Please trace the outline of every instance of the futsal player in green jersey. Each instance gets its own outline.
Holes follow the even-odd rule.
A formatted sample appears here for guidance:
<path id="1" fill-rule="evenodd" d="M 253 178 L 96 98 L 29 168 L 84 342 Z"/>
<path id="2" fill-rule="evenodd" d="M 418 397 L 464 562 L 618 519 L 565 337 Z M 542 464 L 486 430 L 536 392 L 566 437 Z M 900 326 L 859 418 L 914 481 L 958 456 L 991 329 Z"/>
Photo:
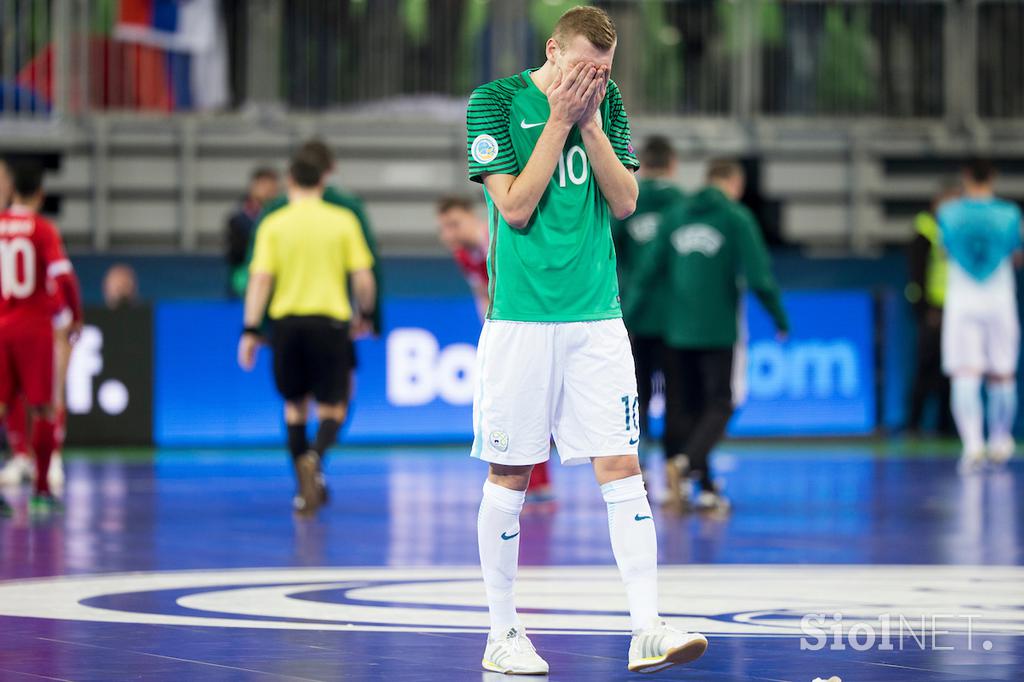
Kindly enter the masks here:
<path id="1" fill-rule="evenodd" d="M 544 65 L 478 87 L 470 97 L 467 114 L 468 178 L 483 183 L 489 216 L 490 243 L 488 262 L 491 301 L 479 343 L 472 455 L 491 464 L 478 517 L 478 541 L 492 627 L 482 662 L 487 670 L 519 674 L 546 674 L 549 668 L 526 636 L 513 602 L 520 541 L 519 516 L 533 465 L 548 460 L 552 438 L 564 464 L 592 464 L 608 509 L 612 548 L 627 591 L 633 635 L 629 650 L 629 670 L 649 672 L 699 658 L 708 646 L 705 637 L 673 629 L 657 616 L 657 539 L 638 460 L 637 384 L 627 331 L 622 323 L 610 220 L 627 218 L 635 209 L 639 189 L 633 174 L 638 165 L 630 140 L 629 123 L 617 85 L 609 77 L 616 46 L 615 28 L 605 11 L 577 6 L 560 17 L 547 44 Z"/>

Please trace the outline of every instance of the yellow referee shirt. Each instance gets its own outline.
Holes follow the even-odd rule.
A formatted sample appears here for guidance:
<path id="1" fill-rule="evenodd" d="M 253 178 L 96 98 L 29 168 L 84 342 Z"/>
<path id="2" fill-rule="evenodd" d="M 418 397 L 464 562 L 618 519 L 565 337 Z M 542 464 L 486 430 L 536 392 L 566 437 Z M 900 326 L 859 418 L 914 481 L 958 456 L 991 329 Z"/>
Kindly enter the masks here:
<path id="1" fill-rule="evenodd" d="M 348 209 L 326 203 L 317 197 L 291 203 L 268 216 L 258 228 L 250 272 L 270 274 L 275 278 L 274 292 L 269 308 L 269 316 L 274 319 L 290 316 L 325 316 L 344 321 L 351 320 L 352 314 L 347 282 L 349 273 L 372 268 L 373 259 L 355 214 Z"/>

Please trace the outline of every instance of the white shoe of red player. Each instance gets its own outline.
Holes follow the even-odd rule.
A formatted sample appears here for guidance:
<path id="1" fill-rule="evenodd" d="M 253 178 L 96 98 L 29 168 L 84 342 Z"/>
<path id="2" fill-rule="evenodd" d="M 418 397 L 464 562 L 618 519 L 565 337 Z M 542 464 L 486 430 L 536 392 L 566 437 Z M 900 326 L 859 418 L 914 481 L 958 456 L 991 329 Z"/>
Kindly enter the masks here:
<path id="1" fill-rule="evenodd" d="M 33 463 L 28 455 L 24 454 L 16 454 L 8 460 L 0 471 L 0 485 L 5 486 L 15 486 L 34 481 L 35 471 Z"/>

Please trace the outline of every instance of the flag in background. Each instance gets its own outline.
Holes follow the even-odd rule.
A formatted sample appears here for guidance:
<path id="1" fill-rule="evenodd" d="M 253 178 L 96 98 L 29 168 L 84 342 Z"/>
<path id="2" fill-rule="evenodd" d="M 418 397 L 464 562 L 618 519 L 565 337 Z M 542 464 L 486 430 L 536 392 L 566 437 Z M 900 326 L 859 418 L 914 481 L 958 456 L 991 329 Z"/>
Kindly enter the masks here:
<path id="1" fill-rule="evenodd" d="M 213 110 L 228 105 L 228 52 L 225 28 L 217 0 L 121 0 L 114 35 L 117 40 L 164 51 L 167 77 L 173 110 Z"/>

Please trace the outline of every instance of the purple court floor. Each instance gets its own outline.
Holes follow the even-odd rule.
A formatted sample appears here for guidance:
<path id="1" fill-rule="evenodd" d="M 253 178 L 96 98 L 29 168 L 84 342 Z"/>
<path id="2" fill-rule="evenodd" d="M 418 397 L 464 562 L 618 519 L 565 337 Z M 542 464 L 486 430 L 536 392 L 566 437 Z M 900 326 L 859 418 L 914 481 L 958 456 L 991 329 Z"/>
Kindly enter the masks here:
<path id="1" fill-rule="evenodd" d="M 332 502 L 315 521 L 294 520 L 289 509 L 292 483 L 285 455 L 270 451 L 70 452 L 65 514 L 47 520 L 28 516 L 24 490 L 5 490 L 16 515 L 0 521 L 0 680 L 358 680 L 431 681 L 504 679 L 479 668 L 487 619 L 476 555 L 475 522 L 484 468 L 460 448 L 339 449 L 329 461 Z M 838 675 L 844 682 L 1024 680 L 1024 466 L 1017 461 L 1008 469 L 965 478 L 957 476 L 950 446 L 740 443 L 727 445 L 715 462 L 736 507 L 730 517 L 656 515 L 661 555 L 661 612 L 678 626 L 706 633 L 711 642 L 708 654 L 694 665 L 657 674 L 652 679 L 809 682 Z M 526 626 L 551 667 L 550 680 L 639 680 L 625 669 L 628 618 L 608 541 L 604 503 L 588 469 L 553 467 L 558 502 L 523 515 L 519 606 Z"/>

